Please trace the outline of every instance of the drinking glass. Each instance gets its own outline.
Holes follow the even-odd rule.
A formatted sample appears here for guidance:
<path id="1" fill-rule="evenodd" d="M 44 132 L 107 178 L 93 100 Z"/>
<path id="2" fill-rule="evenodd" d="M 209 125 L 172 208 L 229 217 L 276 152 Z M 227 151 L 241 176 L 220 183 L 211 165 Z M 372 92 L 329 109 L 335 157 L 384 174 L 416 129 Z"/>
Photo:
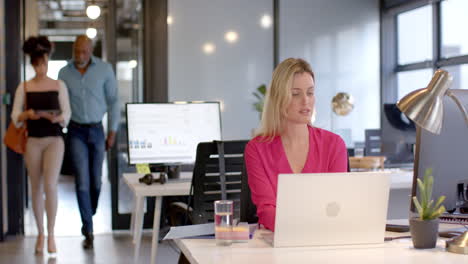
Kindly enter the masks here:
<path id="1" fill-rule="evenodd" d="M 219 200 L 214 202 L 215 220 L 215 229 L 216 245 L 227 246 L 232 244 L 232 239 L 231 235 L 233 223 L 233 201 L 227 200 Z"/>

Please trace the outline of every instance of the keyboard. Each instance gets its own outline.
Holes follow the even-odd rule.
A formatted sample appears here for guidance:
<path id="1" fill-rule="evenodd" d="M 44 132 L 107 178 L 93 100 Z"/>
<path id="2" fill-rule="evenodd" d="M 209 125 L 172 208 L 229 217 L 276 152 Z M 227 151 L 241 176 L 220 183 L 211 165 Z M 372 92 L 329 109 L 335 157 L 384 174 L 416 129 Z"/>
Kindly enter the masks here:
<path id="1" fill-rule="evenodd" d="M 443 215 L 439 217 L 440 221 L 440 223 L 449 224 L 459 224 L 468 225 L 468 214 L 443 214 Z"/>

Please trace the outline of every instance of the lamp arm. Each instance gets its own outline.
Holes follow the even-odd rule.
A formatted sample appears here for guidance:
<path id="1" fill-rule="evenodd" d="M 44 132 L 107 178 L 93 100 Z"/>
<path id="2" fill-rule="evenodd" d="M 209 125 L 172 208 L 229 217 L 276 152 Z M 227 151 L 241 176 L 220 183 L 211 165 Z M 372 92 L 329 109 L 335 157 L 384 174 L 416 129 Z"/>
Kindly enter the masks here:
<path id="1" fill-rule="evenodd" d="M 468 113 L 466 109 L 455 94 L 449 90 L 446 91 L 446 95 L 447 95 L 454 100 L 456 104 L 462 112 L 466 123 L 468 126 Z"/>

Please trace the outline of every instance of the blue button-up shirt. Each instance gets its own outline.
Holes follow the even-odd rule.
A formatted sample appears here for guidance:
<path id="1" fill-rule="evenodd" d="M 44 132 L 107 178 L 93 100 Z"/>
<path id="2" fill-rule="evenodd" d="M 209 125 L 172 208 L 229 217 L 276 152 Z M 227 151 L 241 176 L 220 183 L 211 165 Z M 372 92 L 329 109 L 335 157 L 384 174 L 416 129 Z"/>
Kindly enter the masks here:
<path id="1" fill-rule="evenodd" d="M 78 71 L 74 64 L 74 60 L 70 60 L 67 65 L 62 68 L 59 72 L 58 78 L 65 82 L 69 92 L 70 103 L 72 111 L 71 120 L 81 124 L 85 124 L 101 122 L 104 115 L 107 111 L 111 131 L 117 131 L 120 117 L 120 112 L 117 87 L 117 82 L 113 71 L 111 65 L 93 56 L 91 56 L 91 62 L 86 71 L 83 75 Z"/>

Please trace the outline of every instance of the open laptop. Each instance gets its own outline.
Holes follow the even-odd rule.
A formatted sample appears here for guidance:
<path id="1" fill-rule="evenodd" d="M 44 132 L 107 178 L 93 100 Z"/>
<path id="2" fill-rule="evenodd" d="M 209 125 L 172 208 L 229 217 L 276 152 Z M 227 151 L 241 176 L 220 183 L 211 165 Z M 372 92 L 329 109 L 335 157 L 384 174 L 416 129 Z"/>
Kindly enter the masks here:
<path id="1" fill-rule="evenodd" d="M 322 173 L 300 174 L 280 174 L 278 180 L 277 204 L 276 208 L 275 231 L 273 239 L 273 247 L 282 247 L 315 246 L 384 243 L 384 239 L 390 184 L 390 172 L 356 172 L 354 173 Z"/>

